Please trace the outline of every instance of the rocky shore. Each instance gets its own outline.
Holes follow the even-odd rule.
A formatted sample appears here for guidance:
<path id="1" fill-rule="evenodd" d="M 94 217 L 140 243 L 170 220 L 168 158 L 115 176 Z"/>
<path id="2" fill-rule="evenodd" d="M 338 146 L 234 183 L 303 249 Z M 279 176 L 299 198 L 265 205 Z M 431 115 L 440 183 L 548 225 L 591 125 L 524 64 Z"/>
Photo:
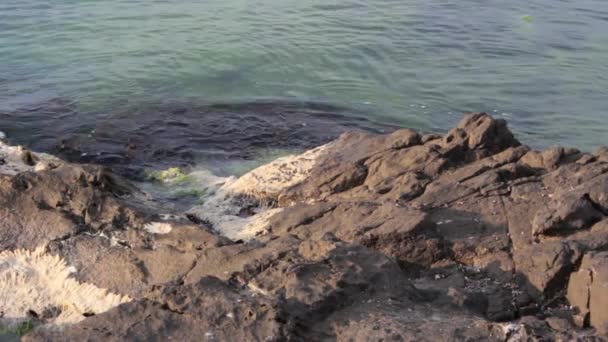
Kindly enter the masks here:
<path id="1" fill-rule="evenodd" d="M 334 341 L 608 341 L 608 147 L 590 154 L 563 147 L 537 152 L 518 142 L 503 121 L 482 113 L 471 113 L 445 135 L 422 135 L 406 128 L 383 136 L 349 132 L 332 142 L 298 156 L 285 157 L 238 178 L 219 182 L 204 203 L 184 213 L 167 213 L 138 188 L 103 167 L 69 163 L 0 142 L 0 321 L 7 331 L 28 322 L 23 341 Z"/>

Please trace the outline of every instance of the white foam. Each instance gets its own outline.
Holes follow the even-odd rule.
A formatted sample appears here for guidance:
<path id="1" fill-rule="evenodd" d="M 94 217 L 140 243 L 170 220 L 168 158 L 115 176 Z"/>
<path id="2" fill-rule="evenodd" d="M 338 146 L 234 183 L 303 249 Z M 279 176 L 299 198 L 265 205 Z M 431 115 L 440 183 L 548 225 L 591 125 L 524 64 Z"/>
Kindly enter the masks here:
<path id="1" fill-rule="evenodd" d="M 271 217 L 284 209 L 274 208 L 264 205 L 268 203 L 276 202 L 280 194 L 287 189 L 305 180 L 317 162 L 328 150 L 331 143 L 305 152 L 299 155 L 291 155 L 279 158 L 267 164 L 261 166 L 236 179 L 232 177 L 215 180 L 212 186 L 206 188 L 209 192 L 203 204 L 191 208 L 188 212 L 208 221 L 220 233 L 232 239 L 248 240 L 266 231 Z M 242 215 L 243 209 L 251 212 Z"/>
<path id="2" fill-rule="evenodd" d="M 263 204 L 275 202 L 280 193 L 304 180 L 317 162 L 327 151 L 332 143 L 295 155 L 290 155 L 276 159 L 249 172 L 237 179 L 233 177 L 219 177 L 206 170 L 196 170 L 178 179 L 186 181 L 165 182 L 163 186 L 170 186 L 169 191 L 177 192 L 192 189 L 200 192 L 203 203 L 188 210 L 187 214 L 193 214 L 211 223 L 218 232 L 232 239 L 249 239 L 265 231 L 270 217 L 282 209 L 269 207 Z M 63 164 L 63 161 L 51 155 L 40 153 L 32 154 L 33 163 L 27 164 L 24 160 L 28 151 L 20 146 L 11 146 L 1 141 L 3 134 L 0 138 L 0 174 L 11 175 L 27 171 L 41 171 Z M 147 225 L 144 229 L 155 234 L 168 234 L 172 229 L 170 224 L 155 222 Z M 154 191 L 154 187 L 144 185 L 144 189 Z M 252 211 L 244 215 L 243 209 Z"/>
<path id="3" fill-rule="evenodd" d="M 21 172 L 32 171 L 40 171 L 48 169 L 53 165 L 58 166 L 64 163 L 63 161 L 51 155 L 43 153 L 31 153 L 34 160 L 33 165 L 26 164 L 24 161 L 24 155 L 29 152 L 21 146 L 11 146 L 3 142 L 0 136 L 0 174 L 10 175 L 14 175 Z"/>
<path id="4" fill-rule="evenodd" d="M 303 181 L 310 173 L 312 169 L 320 158 L 325 154 L 331 145 L 331 143 L 307 151 L 298 155 L 291 155 L 279 158 L 267 164 L 261 166 L 247 173 L 234 182 L 227 183 L 222 187 L 226 192 L 250 196 L 261 199 L 271 200 L 275 200 L 281 192 Z"/>
<path id="5" fill-rule="evenodd" d="M 221 234 L 229 238 L 237 240 L 241 239 L 246 240 L 250 239 L 261 233 L 266 231 L 270 217 L 282 210 L 281 208 L 270 208 L 262 206 L 253 208 L 253 214 L 248 216 L 241 215 L 243 207 L 238 204 L 242 202 L 226 192 L 220 191 L 206 199 L 204 204 L 191 208 L 188 212 L 210 223 L 213 228 Z"/>
<path id="6" fill-rule="evenodd" d="M 144 230 L 145 230 L 150 233 L 155 234 L 167 234 L 171 232 L 173 228 L 171 224 L 167 223 L 159 222 L 152 222 L 145 225 L 144 226 Z"/>
<path id="7" fill-rule="evenodd" d="M 44 248 L 38 248 L 33 251 L 20 250 L 0 252 L 0 310 L 3 314 L 3 319 L 17 321 L 27 319 L 29 310 L 41 314 L 46 310 L 58 310 L 58 316 L 50 318 L 48 323 L 61 324 L 77 323 L 85 318 L 84 313 L 100 314 L 122 303 L 130 301 L 129 297 L 110 293 L 106 290 L 87 283 L 81 283 L 72 278 L 71 274 L 76 271 L 74 267 L 69 267 L 64 260 L 57 256 L 45 254 Z"/>

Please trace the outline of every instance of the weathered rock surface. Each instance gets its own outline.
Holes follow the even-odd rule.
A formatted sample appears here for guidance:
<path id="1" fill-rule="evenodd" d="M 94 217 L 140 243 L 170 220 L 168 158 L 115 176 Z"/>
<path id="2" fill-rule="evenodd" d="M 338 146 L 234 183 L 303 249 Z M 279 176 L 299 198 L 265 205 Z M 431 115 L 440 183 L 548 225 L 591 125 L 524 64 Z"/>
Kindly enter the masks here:
<path id="1" fill-rule="evenodd" d="M 608 150 L 602 148 L 590 155 L 568 147 L 535 152 L 515 139 L 505 122 L 481 113 L 467 114 L 459 125 L 442 137 L 401 130 L 383 136 L 349 132 L 303 159 L 285 159 L 299 162 L 275 169 L 271 164 L 240 179 L 241 193 L 279 206 L 248 239 L 234 241 L 221 236 L 209 228 L 203 210 L 189 222 L 176 219 L 164 221 L 127 183 L 93 166 L 66 165 L 45 171 L 0 176 L 0 212 L 9 219 L 0 222 L 0 245 L 1 249 L 32 248 L 41 245 L 76 268 L 75 279 L 134 299 L 69 326 L 40 325 L 25 338 L 31 341 L 64 340 L 95 340 L 348 341 L 390 340 L 401 341 L 536 341 L 606 340 L 608 333 L 606 309 L 608 262 Z M 248 179 L 258 181 L 271 174 L 272 186 L 257 190 Z"/>
<path id="2" fill-rule="evenodd" d="M 597 328 L 600 333 L 608 334 L 608 252 L 598 252 L 585 255 L 578 271 L 571 276 L 568 287 L 568 299 L 572 305 L 579 309 L 580 321 L 584 324 L 588 323 Z"/>
<path id="3" fill-rule="evenodd" d="M 0 174 L 0 249 L 34 248 L 45 242 L 64 238 L 78 233 L 84 230 L 97 231 L 120 229 L 130 226 L 140 226 L 144 222 L 142 215 L 120 201 L 119 197 L 136 190 L 103 168 L 91 166 L 64 165 L 51 170 L 27 171 L 13 175 Z"/>
<path id="4" fill-rule="evenodd" d="M 245 291 L 238 291 L 216 278 L 207 277 L 190 286 L 168 286 L 161 289 L 155 289 L 149 294 L 149 298 L 137 300 L 120 306 L 103 314 L 92 317 L 75 326 L 60 330 L 39 330 L 25 337 L 25 341 L 51 340 L 64 341 L 164 341 L 170 340 L 181 341 L 207 340 L 228 341 L 269 341 L 285 339 L 288 326 L 282 323 L 284 314 L 273 300 L 259 297 L 253 297 Z"/>

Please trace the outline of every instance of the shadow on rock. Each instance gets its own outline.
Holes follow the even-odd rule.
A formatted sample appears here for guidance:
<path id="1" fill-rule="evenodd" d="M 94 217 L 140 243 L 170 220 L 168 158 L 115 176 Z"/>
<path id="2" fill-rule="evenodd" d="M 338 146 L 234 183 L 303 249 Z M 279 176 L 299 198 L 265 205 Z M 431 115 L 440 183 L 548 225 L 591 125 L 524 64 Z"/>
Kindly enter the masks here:
<path id="1" fill-rule="evenodd" d="M 407 129 L 384 135 L 346 133 L 320 158 L 304 180 L 276 194 L 274 202 L 284 207 L 270 218 L 262 233 L 249 240 L 231 241 L 206 228 L 203 220 L 196 224 L 150 215 L 80 177 L 75 177 L 71 192 L 51 191 L 64 201 L 70 201 L 69 193 L 85 192 L 78 204 L 61 205 L 83 220 L 86 228 L 82 233 L 66 223 L 67 238 L 48 240 L 48 251 L 78 266 L 77 279 L 130 296 L 135 300 L 62 328 L 61 333 L 43 324 L 26 336 L 26 340 L 66 339 L 143 340 L 196 339 L 283 341 L 356 340 L 452 341 L 601 340 L 606 333 L 603 291 L 606 287 L 608 238 L 608 149 L 589 155 L 570 149 L 556 149 L 540 153 L 521 145 L 508 130 L 505 122 L 481 113 L 467 114 L 461 123 L 444 137 L 422 135 Z M 7 205 L 42 216 L 59 211 L 54 200 L 38 207 L 34 204 L 41 195 L 29 186 L 16 191 L 11 184 L 22 176 L 6 177 L 3 191 Z M 83 216 L 93 198 L 102 198 L 134 212 L 124 224 L 114 224 L 102 215 Z M 56 170 L 26 176 L 57 179 Z M 97 226 L 107 236 L 84 234 Z M 32 224 L 26 232 L 42 241 Z M 14 236 L 16 231 L 5 229 L 5 236 Z"/>

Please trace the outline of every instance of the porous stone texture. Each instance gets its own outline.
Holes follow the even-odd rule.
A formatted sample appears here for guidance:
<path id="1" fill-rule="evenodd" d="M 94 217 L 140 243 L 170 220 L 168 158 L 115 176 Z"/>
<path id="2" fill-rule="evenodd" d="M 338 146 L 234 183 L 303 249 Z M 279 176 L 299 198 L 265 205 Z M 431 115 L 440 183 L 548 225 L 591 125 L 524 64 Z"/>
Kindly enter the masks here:
<path id="1" fill-rule="evenodd" d="M 29 248 L 43 244 L 48 254 L 60 256 L 76 269 L 73 278 L 128 297 L 133 300 L 68 326 L 39 325 L 23 339 L 30 341 L 66 340 L 301 341 L 542 341 L 606 341 L 606 251 L 608 247 L 608 156 L 606 148 L 590 154 L 567 148 L 553 148 L 541 153 L 521 144 L 508 129 L 506 122 L 483 113 L 471 113 L 444 136 L 425 135 L 406 129 L 383 135 L 348 133 L 314 153 L 305 163 L 292 165 L 301 172 L 287 182 L 257 190 L 255 185 L 240 193 L 258 201 L 243 201 L 243 212 L 268 215 L 245 234 L 229 239 L 212 230 L 202 210 L 188 221 L 160 219 L 153 208 L 138 200 L 137 192 L 114 175 L 90 182 L 91 167 L 71 165 L 37 173 L 27 172 L 5 177 L 0 184 L 0 202 L 5 211 L 24 213 L 10 217 L 11 226 L 0 224 L 2 249 Z M 250 174 L 239 183 L 247 186 L 253 174 L 282 178 L 280 162 Z M 64 188 L 47 187 L 51 195 L 42 196 L 35 187 L 48 181 Z"/>
<path id="2" fill-rule="evenodd" d="M 121 229 L 128 226 L 139 227 L 144 223 L 143 215 L 121 201 L 119 197 L 137 190 L 105 169 L 93 166 L 64 165 L 51 170 L 21 172 L 14 175 L 0 174 L 0 249 L 34 248 L 49 241 L 62 239 L 88 230 L 88 232 Z"/>

